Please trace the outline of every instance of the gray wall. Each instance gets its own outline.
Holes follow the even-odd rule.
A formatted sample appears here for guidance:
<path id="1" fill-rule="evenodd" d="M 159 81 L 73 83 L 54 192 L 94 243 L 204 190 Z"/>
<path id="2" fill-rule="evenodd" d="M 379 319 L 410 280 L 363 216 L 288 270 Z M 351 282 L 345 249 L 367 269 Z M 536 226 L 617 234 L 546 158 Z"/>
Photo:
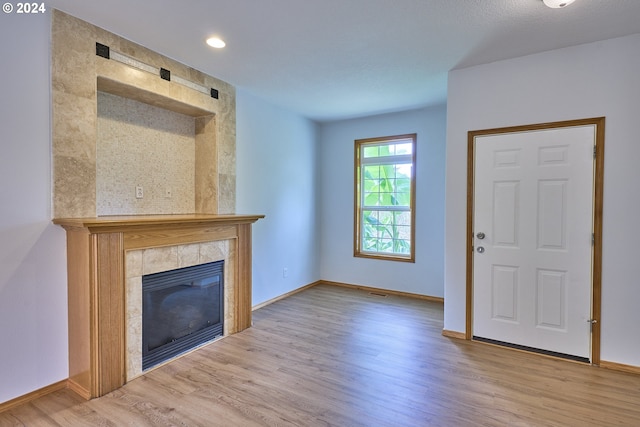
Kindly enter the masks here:
<path id="1" fill-rule="evenodd" d="M 321 278 L 327 280 L 369 286 L 438 297 L 443 297 L 444 241 L 444 183 L 446 107 L 443 105 L 429 108 L 322 124 L 318 158 L 320 170 L 320 204 Z M 354 189 L 354 140 L 403 134 L 417 133 L 416 164 L 416 263 L 377 260 L 353 257 Z"/>
<path id="2" fill-rule="evenodd" d="M 66 276 L 66 241 L 63 229 L 51 223 L 50 94 L 49 60 L 50 18 L 48 14 L 2 16 L 0 27 L 0 54 L 3 58 L 0 85 L 0 146 L 2 150 L 0 159 L 0 403 L 67 378 L 68 374 Z"/>
<path id="3" fill-rule="evenodd" d="M 317 139 L 317 126 L 314 122 L 272 105 L 241 90 L 237 90 L 236 107 L 237 138 L 236 147 L 237 196 L 236 203 L 238 213 L 265 214 L 265 218 L 253 225 L 253 305 L 258 304 L 313 282 L 319 280 L 318 205 L 318 180 L 316 151 Z M 286 277 L 282 272 L 287 269 Z"/>

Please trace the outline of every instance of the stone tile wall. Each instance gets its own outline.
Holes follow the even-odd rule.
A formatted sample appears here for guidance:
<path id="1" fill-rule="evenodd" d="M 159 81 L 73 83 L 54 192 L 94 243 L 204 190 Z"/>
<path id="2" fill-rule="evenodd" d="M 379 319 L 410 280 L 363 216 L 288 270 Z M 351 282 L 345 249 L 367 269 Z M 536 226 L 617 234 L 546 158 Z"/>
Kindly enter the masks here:
<path id="1" fill-rule="evenodd" d="M 53 214 L 55 218 L 92 217 L 98 216 L 98 164 L 100 160 L 97 156 L 98 126 L 97 112 L 98 90 L 195 117 L 195 159 L 201 159 L 194 164 L 194 213 L 220 214 L 235 213 L 235 88 L 226 83 L 60 11 L 54 10 L 52 14 L 52 104 Z M 118 62 L 96 56 L 96 42 L 109 46 L 113 50 L 155 67 L 169 69 L 172 75 L 218 90 L 219 100 L 197 91 Z"/>
<path id="2" fill-rule="evenodd" d="M 97 151 L 96 155 L 97 215 L 186 214 L 195 213 L 195 118 L 127 98 L 98 91 Z M 136 186 L 142 186 L 144 198 L 136 198 Z"/>

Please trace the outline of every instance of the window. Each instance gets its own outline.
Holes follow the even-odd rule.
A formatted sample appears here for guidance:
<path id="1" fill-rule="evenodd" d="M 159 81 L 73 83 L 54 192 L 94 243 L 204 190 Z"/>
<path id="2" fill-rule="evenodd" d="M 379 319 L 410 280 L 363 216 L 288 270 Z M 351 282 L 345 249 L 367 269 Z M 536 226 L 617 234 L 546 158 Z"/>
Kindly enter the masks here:
<path id="1" fill-rule="evenodd" d="M 415 164 L 416 134 L 379 138 L 355 140 L 355 199 L 354 256 L 414 262 L 415 180 Z"/>

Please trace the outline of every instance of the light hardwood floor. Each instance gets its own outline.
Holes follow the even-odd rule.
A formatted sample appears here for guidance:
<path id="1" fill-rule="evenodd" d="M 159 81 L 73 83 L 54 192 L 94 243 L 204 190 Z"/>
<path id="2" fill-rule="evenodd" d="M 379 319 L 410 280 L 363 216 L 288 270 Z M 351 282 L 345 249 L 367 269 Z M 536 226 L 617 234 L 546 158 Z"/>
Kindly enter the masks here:
<path id="1" fill-rule="evenodd" d="M 67 390 L 59 391 L 0 414 L 0 426 L 377 426 L 640 426 L 640 376 L 539 356 L 502 348 L 443 337 L 442 304 L 396 296 L 379 297 L 360 290 L 324 285 L 319 285 L 255 311 L 253 328 L 214 343 L 171 363 L 150 372 L 104 397 L 85 402 Z"/>

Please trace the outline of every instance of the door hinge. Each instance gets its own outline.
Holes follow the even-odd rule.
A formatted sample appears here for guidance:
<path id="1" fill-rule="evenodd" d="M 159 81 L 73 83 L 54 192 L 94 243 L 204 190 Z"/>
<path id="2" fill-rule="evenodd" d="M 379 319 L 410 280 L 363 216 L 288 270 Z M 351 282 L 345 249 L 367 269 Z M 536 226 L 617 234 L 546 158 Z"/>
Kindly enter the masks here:
<path id="1" fill-rule="evenodd" d="M 594 145 L 593 150 L 593 158 L 595 159 L 597 156 L 597 146 Z"/>
<path id="2" fill-rule="evenodd" d="M 595 244 L 595 233 L 592 233 L 592 246 L 596 245 Z"/>

